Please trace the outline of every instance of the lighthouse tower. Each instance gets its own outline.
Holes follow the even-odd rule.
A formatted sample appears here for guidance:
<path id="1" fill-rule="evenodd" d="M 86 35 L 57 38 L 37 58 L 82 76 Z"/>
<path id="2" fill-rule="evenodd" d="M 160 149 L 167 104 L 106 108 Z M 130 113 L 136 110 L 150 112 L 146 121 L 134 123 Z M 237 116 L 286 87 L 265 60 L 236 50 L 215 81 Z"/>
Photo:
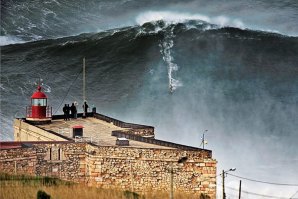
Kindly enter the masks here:
<path id="1" fill-rule="evenodd" d="M 38 123 L 49 123 L 51 122 L 52 114 L 52 107 L 48 106 L 47 103 L 47 96 L 40 90 L 42 89 L 40 85 L 37 87 L 37 91 L 33 93 L 33 94 L 31 97 L 31 106 L 28 106 L 26 109 L 26 120 L 31 122 Z"/>

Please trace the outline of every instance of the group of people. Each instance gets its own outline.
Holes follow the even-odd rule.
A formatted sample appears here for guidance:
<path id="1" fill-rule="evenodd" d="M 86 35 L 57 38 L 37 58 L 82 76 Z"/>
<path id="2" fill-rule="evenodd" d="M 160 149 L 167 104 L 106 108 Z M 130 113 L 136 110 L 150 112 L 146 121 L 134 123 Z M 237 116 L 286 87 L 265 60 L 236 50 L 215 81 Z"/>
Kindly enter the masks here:
<path id="1" fill-rule="evenodd" d="M 77 117 L 77 108 L 78 104 L 75 100 L 75 103 L 74 101 L 70 107 L 69 104 L 65 104 L 63 108 L 64 118 L 65 121 L 70 120 L 70 118 L 76 119 Z M 88 111 L 89 106 L 88 105 L 85 101 L 83 105 L 84 113 L 87 113 Z"/>

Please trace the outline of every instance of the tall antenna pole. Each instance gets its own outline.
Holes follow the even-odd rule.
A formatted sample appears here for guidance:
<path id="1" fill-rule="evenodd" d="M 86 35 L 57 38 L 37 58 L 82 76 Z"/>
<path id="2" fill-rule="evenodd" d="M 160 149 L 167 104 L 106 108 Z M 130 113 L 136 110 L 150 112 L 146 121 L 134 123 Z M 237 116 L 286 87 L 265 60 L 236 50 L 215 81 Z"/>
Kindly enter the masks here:
<path id="1" fill-rule="evenodd" d="M 83 117 L 86 117 L 85 107 L 86 95 L 86 87 L 85 89 L 86 83 L 86 79 L 85 74 L 86 70 L 85 61 L 85 56 L 83 59 L 83 109 L 84 107 L 83 113 Z"/>
<path id="2" fill-rule="evenodd" d="M 207 145 L 207 142 L 205 142 L 205 138 L 204 134 L 209 130 L 205 130 L 203 133 L 203 136 L 201 137 L 202 141 L 200 145 L 200 146 L 203 145 L 203 150 L 205 146 L 206 143 Z"/>
<path id="3" fill-rule="evenodd" d="M 205 143 L 204 132 L 203 134 L 203 139 L 202 137 L 203 146 L 203 150 L 204 148 Z"/>

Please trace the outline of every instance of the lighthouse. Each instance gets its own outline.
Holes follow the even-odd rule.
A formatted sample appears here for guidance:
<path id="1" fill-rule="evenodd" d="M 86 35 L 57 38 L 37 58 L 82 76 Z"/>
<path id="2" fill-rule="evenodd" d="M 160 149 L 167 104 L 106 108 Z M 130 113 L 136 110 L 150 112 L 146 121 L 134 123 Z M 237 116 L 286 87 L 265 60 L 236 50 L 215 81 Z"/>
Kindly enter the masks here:
<path id="1" fill-rule="evenodd" d="M 26 120 L 35 123 L 50 123 L 52 118 L 52 107 L 48 106 L 47 103 L 47 96 L 41 91 L 42 87 L 39 85 L 38 84 L 37 90 L 31 97 L 31 105 L 26 108 Z"/>

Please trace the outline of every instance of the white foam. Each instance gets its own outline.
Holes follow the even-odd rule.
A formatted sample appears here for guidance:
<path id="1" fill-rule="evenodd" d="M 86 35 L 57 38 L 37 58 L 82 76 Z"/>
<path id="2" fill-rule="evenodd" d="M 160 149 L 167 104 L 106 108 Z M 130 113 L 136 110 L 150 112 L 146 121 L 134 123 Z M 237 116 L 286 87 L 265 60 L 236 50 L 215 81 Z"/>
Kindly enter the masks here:
<path id="1" fill-rule="evenodd" d="M 61 46 L 69 45 L 74 44 L 79 42 L 80 41 L 76 41 L 70 40 L 72 41 L 68 41 L 61 43 L 63 44 L 58 44 Z"/>
<path id="2" fill-rule="evenodd" d="M 161 42 L 159 46 L 161 47 L 160 51 L 163 56 L 163 60 L 166 62 L 168 70 L 168 79 L 169 83 L 168 83 L 170 91 L 172 92 L 176 90 L 179 87 L 183 86 L 182 82 L 174 78 L 174 74 L 172 74 L 180 68 L 178 66 L 175 62 L 174 64 L 174 59 L 172 55 L 171 50 L 174 45 L 173 38 L 174 38 L 173 29 L 172 27 L 171 29 L 166 32 L 165 34 L 165 38 Z"/>
<path id="3" fill-rule="evenodd" d="M 188 20 L 199 20 L 218 25 L 222 27 L 229 26 L 240 28 L 245 28 L 244 24 L 241 20 L 237 19 L 231 19 L 225 16 L 223 16 L 209 17 L 204 15 L 198 14 L 194 14 L 186 13 L 171 11 L 149 11 L 138 15 L 136 18 L 136 22 L 141 25 L 147 22 L 150 22 L 160 20 L 171 23 L 175 23 L 184 22 Z"/>
<path id="4" fill-rule="evenodd" d="M 56 19 L 57 15 L 54 11 L 53 11 L 46 8 L 44 9 L 42 9 L 42 13 L 46 16 L 52 14 Z"/>
<path id="5" fill-rule="evenodd" d="M 16 37 L 12 36 L 0 36 L 0 46 L 4 46 L 12 44 L 20 43 L 24 43 L 24 41 Z"/>
<path id="6" fill-rule="evenodd" d="M 146 29 L 146 31 L 143 29 L 139 29 L 137 35 L 136 33 L 136 37 L 143 35 L 157 34 L 159 31 L 162 31 L 162 28 L 158 26 L 156 26 L 155 25 L 154 30 L 148 31 Z"/>

